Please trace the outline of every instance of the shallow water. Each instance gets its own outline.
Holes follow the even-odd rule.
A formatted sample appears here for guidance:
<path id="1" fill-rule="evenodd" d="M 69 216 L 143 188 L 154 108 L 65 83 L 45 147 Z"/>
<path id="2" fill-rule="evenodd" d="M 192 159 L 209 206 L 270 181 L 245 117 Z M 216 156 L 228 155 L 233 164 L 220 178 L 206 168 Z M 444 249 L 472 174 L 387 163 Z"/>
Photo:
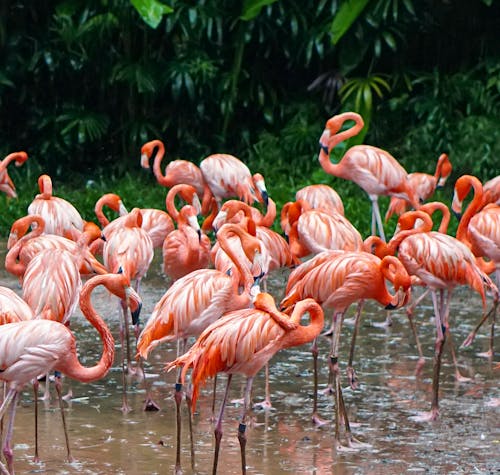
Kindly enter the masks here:
<path id="1" fill-rule="evenodd" d="M 387 329 L 376 327 L 371 323 L 384 321 L 386 312 L 375 304 L 366 304 L 354 361 L 361 386 L 355 391 L 345 388 L 344 395 L 355 437 L 372 446 L 359 451 L 337 453 L 333 447 L 333 423 L 317 428 L 311 424 L 312 390 L 312 363 L 309 345 L 277 353 L 271 362 L 272 411 L 254 410 L 247 432 L 247 473 L 272 475 L 285 473 L 332 474 L 338 475 L 404 473 L 500 473 L 500 406 L 499 371 L 494 371 L 491 363 L 476 354 L 488 348 L 488 328 L 484 327 L 470 348 L 458 350 L 458 356 L 462 374 L 473 377 L 472 382 L 456 383 L 448 350 L 444 353 L 440 393 L 441 418 L 433 423 L 414 422 L 410 417 L 430 408 L 434 330 L 430 298 L 416 310 L 415 314 L 426 360 L 422 375 L 415 377 L 416 349 L 403 311 L 393 312 L 393 325 Z M 33 394 L 28 386 L 23 393 L 16 417 L 13 442 L 16 473 L 99 474 L 156 474 L 173 472 L 175 459 L 175 408 L 172 394 L 176 374 L 162 372 L 163 365 L 175 357 L 175 344 L 165 344 L 152 352 L 146 367 L 161 412 L 143 412 L 144 391 L 143 382 L 131 379 L 128 394 L 133 411 L 123 416 L 121 410 L 121 374 L 118 347 L 115 365 L 106 378 L 94 384 L 81 384 L 65 378 L 63 387 L 72 389 L 74 399 L 65 405 L 74 463 L 67 462 L 62 426 L 54 389 L 51 403 L 40 402 L 40 463 L 33 463 Z M 200 397 L 194 418 L 195 450 L 195 471 L 191 471 L 186 409 L 183 415 L 182 465 L 185 473 L 211 474 L 213 451 L 213 424 L 211 420 L 211 385 L 207 384 Z M 480 317 L 481 301 L 467 289 L 456 289 L 451 311 L 452 331 L 457 345 L 465 338 Z M 226 410 L 219 468 L 219 474 L 240 474 L 240 450 L 236 434 L 241 407 L 232 402 Z M 78 311 L 72 318 L 71 326 L 77 337 L 79 353 L 84 363 L 91 366 L 100 355 L 101 345 L 97 334 Z M 155 259 L 149 275 L 142 283 L 141 294 L 144 303 L 142 319 L 146 320 L 166 287 Z M 100 292 L 92 301 L 108 323 L 114 335 L 118 338 L 118 301 Z M 320 340 L 320 387 L 326 387 L 329 340 L 324 336 Z M 344 378 L 352 327 L 344 325 L 340 364 Z M 270 275 L 269 290 L 279 300 L 287 273 Z M 334 408 L 332 396 L 320 395 L 321 417 L 332 420 Z M 254 403 L 264 398 L 264 373 L 255 379 L 253 394 Z M 231 397 L 236 400 L 242 393 L 244 379 L 234 376 Z M 19 291 L 18 282 L 1 272 L 0 283 Z M 222 395 L 225 379 L 224 374 L 219 378 L 218 395 Z"/>

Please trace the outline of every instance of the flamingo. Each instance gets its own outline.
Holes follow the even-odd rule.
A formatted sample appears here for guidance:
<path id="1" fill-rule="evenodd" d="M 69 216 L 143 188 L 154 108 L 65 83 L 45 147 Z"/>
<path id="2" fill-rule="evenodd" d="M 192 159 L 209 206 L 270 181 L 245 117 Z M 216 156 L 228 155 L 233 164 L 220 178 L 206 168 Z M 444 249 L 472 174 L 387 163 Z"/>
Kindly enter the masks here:
<path id="1" fill-rule="evenodd" d="M 38 178 L 38 184 L 40 192 L 28 206 L 28 214 L 41 216 L 45 222 L 45 233 L 50 234 L 55 234 L 71 238 L 76 241 L 80 236 L 83 230 L 84 222 L 80 214 L 72 204 L 65 200 L 52 194 L 52 181 L 49 175 L 43 174 Z"/>
<path id="2" fill-rule="evenodd" d="M 336 191 L 331 187 L 325 184 L 315 184 L 306 186 L 297 191 L 295 197 L 295 201 L 303 200 L 308 203 L 311 208 L 316 209 L 320 209 L 328 213 L 337 212 L 344 215 L 344 208 L 342 200 Z"/>
<path id="3" fill-rule="evenodd" d="M 413 417 L 416 421 L 423 421 L 436 420 L 439 416 L 439 403 L 438 398 L 441 360 L 444 343 L 449 332 L 449 307 L 453 289 L 459 285 L 467 285 L 479 293 L 482 299 L 484 310 L 486 306 L 486 298 L 485 287 L 493 292 L 495 303 L 498 299 L 498 289 L 488 276 L 480 269 L 476 263 L 475 257 L 467 246 L 454 237 L 438 232 L 432 231 L 432 221 L 428 214 L 421 211 L 411 211 L 403 214 L 400 218 L 410 220 L 414 223 L 418 219 L 422 221 L 420 227 L 400 231 L 393 237 L 387 245 L 388 253 L 393 254 L 397 253 L 400 260 L 410 274 L 416 276 L 430 289 L 433 301 L 436 329 L 436 335 L 433 371 L 433 382 L 431 410 Z M 467 346 L 473 339 L 468 339 L 463 346 Z M 439 303 L 437 294 L 439 290 Z"/>
<path id="4" fill-rule="evenodd" d="M 500 174 L 492 179 L 483 184 L 483 199 L 482 203 L 484 207 L 487 203 L 495 203 L 500 206 Z"/>
<path id="5" fill-rule="evenodd" d="M 399 197 L 409 201 L 414 208 L 419 208 L 418 197 L 408 181 L 408 175 L 406 171 L 392 155 L 381 149 L 367 145 L 359 145 L 349 148 L 338 164 L 332 163 L 330 159 L 330 153 L 333 148 L 344 140 L 354 136 L 360 132 L 364 125 L 363 119 L 359 114 L 352 112 L 345 112 L 329 119 L 319 141 L 320 145 L 319 162 L 323 169 L 328 173 L 334 176 L 353 181 L 367 193 L 372 203 L 372 234 L 375 235 L 377 227 L 381 237 L 385 242 L 385 236 L 378 201 L 379 195 L 387 195 Z M 353 120 L 356 125 L 339 133 L 342 126 L 347 120 Z"/>
<path id="6" fill-rule="evenodd" d="M 327 250 L 338 249 L 353 251 L 362 249 L 363 243 L 361 235 L 348 219 L 338 212 L 328 213 L 320 209 L 312 209 L 306 201 L 299 200 L 295 202 L 289 202 L 284 205 L 281 212 L 281 227 L 288 237 L 291 251 L 297 258 L 301 258 Z"/>
<path id="7" fill-rule="evenodd" d="M 22 165 L 28 158 L 27 152 L 22 151 L 14 152 L 6 156 L 0 163 L 0 191 L 4 192 L 9 198 L 17 198 L 17 195 L 15 186 L 7 171 L 7 166 L 13 161 L 15 161 L 15 165 L 18 167 Z"/>
<path id="8" fill-rule="evenodd" d="M 262 175 L 258 174 L 252 175 L 247 166 L 240 160 L 232 155 L 226 154 L 214 154 L 207 157 L 200 162 L 200 168 L 204 179 L 216 200 L 220 209 L 223 198 L 231 198 L 236 197 L 250 205 L 256 201 L 263 203 L 267 206 L 268 195 Z"/>
<path id="9" fill-rule="evenodd" d="M 188 205 L 183 206 L 178 212 L 174 203 L 176 195 L 182 191 L 186 194 L 191 190 L 192 196 L 196 197 L 196 192 L 193 186 L 183 184 L 179 184 L 171 188 L 167 194 L 166 201 L 166 207 L 170 215 L 177 224 L 177 229 L 168 234 L 163 243 L 162 249 L 163 257 L 163 272 L 173 280 L 175 280 L 195 270 L 208 267 L 210 259 L 210 249 L 211 245 L 209 237 L 202 233 L 197 219 L 198 211 L 194 206 Z"/>
<path id="10" fill-rule="evenodd" d="M 169 162 L 165 169 L 165 173 L 162 175 L 161 164 L 165 154 L 165 146 L 161 140 L 153 140 L 144 144 L 141 149 L 141 166 L 147 170 L 150 166 L 150 160 L 153 156 L 155 150 L 157 151 L 153 162 L 153 172 L 159 184 L 166 187 L 172 187 L 178 184 L 188 184 L 195 187 L 197 195 L 202 201 L 202 215 L 207 214 L 212 196 L 210 189 L 205 182 L 203 175 L 199 167 L 190 161 L 184 160 L 174 160 Z"/>
<path id="11" fill-rule="evenodd" d="M 273 200 L 269 197 L 269 203 L 265 215 L 260 214 L 256 209 L 241 201 L 237 200 L 229 200 L 224 203 L 214 221 L 213 226 L 216 231 L 226 223 L 235 223 L 241 226 L 248 232 L 254 235 L 260 240 L 263 247 L 263 270 L 265 274 L 284 267 L 288 267 L 296 265 L 300 262 L 292 253 L 288 244 L 284 238 L 276 232 L 268 228 L 275 219 L 270 217 L 276 215 L 276 208 Z M 215 267 L 222 271 L 226 271 L 231 267 L 231 263 L 223 253 L 219 252 L 219 247 L 217 244 L 212 247 L 212 254 Z"/>
<path id="12" fill-rule="evenodd" d="M 135 290 L 139 291 L 141 280 L 145 275 L 154 257 L 154 250 L 152 240 L 147 232 L 141 228 L 142 222 L 142 214 L 140 208 L 134 208 L 130 213 L 126 215 L 122 226 L 117 228 L 104 243 L 103 252 L 104 265 L 108 268 L 110 272 L 116 273 L 120 270 L 127 276 L 130 281 L 135 281 Z M 121 301 L 120 336 L 122 347 L 122 365 L 123 399 L 122 410 L 125 414 L 130 411 L 127 399 L 126 380 L 125 372 L 132 373 L 129 334 L 128 312 L 125 300 Z M 139 321 L 132 319 L 137 339 L 139 331 Z M 126 356 L 127 363 L 125 366 L 125 340 L 127 345 Z"/>
<path id="13" fill-rule="evenodd" d="M 465 243 L 478 258 L 484 270 L 488 265 L 483 263 L 483 258 L 487 258 L 495 273 L 495 279 L 498 287 L 500 283 L 500 206 L 494 203 L 490 203 L 484 206 L 484 190 L 480 182 L 475 176 L 465 175 L 456 180 L 452 205 L 452 209 L 458 214 L 462 207 L 462 202 L 473 188 L 474 196 L 462 216 L 459 223 L 456 236 L 461 242 Z M 493 357 L 493 337 L 495 314 L 494 310 L 489 350 L 485 355 L 489 357 Z M 475 337 L 470 335 L 469 339 Z"/>
<path id="14" fill-rule="evenodd" d="M 0 285 L 0 326 L 9 323 L 33 319 L 34 315 L 33 311 L 29 305 L 11 289 Z"/>
<path id="15" fill-rule="evenodd" d="M 399 260 L 392 256 L 387 256 L 382 259 L 366 252 L 324 251 L 298 267 L 291 274 L 287 285 L 286 294 L 280 304 L 281 308 L 290 308 L 299 300 L 311 297 L 324 307 L 334 309 L 332 346 L 330 351 L 329 364 L 334 383 L 334 393 L 336 401 L 335 438 L 337 448 L 342 449 L 339 433 L 339 415 L 343 415 L 348 445 L 353 446 L 358 443 L 352 436 L 343 400 L 338 365 L 338 352 L 343 316 L 352 303 L 373 299 L 388 309 L 398 308 L 406 304 L 410 295 L 411 279 Z M 317 373 L 315 369 L 315 385 L 313 409 L 313 422 L 319 424 L 323 423 L 317 414 Z M 387 288 L 386 279 L 394 284 L 395 294 L 390 294 Z M 317 353 L 316 341 L 313 345 L 313 355 L 316 369 Z M 354 372 L 350 370 L 351 375 L 349 379 L 354 379 Z M 358 315 L 362 309 L 358 304 Z"/>
<path id="16" fill-rule="evenodd" d="M 180 355 L 180 341 L 185 349 L 188 338 L 198 336 L 211 323 L 227 311 L 248 307 L 251 303 L 254 278 L 250 271 L 239 258 L 229 239 L 232 234 L 238 236 L 246 256 L 251 261 L 259 261 L 261 246 L 259 241 L 235 224 L 226 224 L 217 232 L 217 239 L 221 247 L 233 261 L 238 272 L 231 275 L 214 269 L 202 269 L 196 270 L 175 281 L 156 304 L 151 315 L 139 337 L 137 345 L 137 355 L 147 360 L 149 352 L 162 342 L 177 341 L 177 356 Z M 180 439 L 181 435 L 180 406 L 182 398 L 182 384 L 179 379 L 175 386 L 175 397 L 177 421 L 176 471 L 180 471 Z M 187 404 L 191 405 L 190 394 L 186 394 Z M 240 275 L 243 289 L 240 293 Z"/>
<path id="17" fill-rule="evenodd" d="M 452 165 L 447 154 L 443 153 L 438 159 L 434 175 L 416 172 L 408 174 L 408 181 L 415 190 L 420 203 L 427 201 L 432 196 L 436 189 L 444 186 L 452 171 Z M 406 211 L 408 203 L 404 199 L 392 196 L 385 217 L 386 222 L 390 219 L 393 214 L 400 215 Z"/>
<path id="18" fill-rule="evenodd" d="M 7 464 L 7 468 L 3 467 L 5 473 L 13 473 L 13 453 L 11 447 L 15 414 L 19 392 L 25 385 L 44 373 L 54 370 L 59 371 L 71 378 L 83 382 L 90 382 L 103 378 L 111 367 L 114 356 L 114 340 L 108 328 L 91 304 L 91 294 L 96 287 L 102 285 L 113 294 L 126 301 L 135 315 L 140 310 L 141 302 L 139 297 L 130 286 L 130 282 L 124 274 L 107 274 L 93 277 L 84 284 L 80 297 L 80 307 L 84 316 L 99 333 L 103 344 L 103 353 L 98 363 L 91 367 L 83 367 L 78 359 L 75 337 L 65 325 L 57 321 L 38 319 L 10 323 L 0 326 L 0 379 L 8 383 L 9 389 L 0 409 L 0 418 L 9 410 L 10 417 L 3 445 L 3 451 Z"/>
<path id="19" fill-rule="evenodd" d="M 308 343 L 318 336 L 323 326 L 323 310 L 313 299 L 306 299 L 298 302 L 290 316 L 279 311 L 276 307 L 273 297 L 266 293 L 260 293 L 255 297 L 254 308 L 236 310 L 225 314 L 205 329 L 188 352 L 166 365 L 167 369 L 182 367 L 181 382 L 184 382 L 188 370 L 192 368 L 191 380 L 193 385 L 193 413 L 199 392 L 199 388 L 209 378 L 221 372 L 228 373 L 226 388 L 215 428 L 215 447 L 213 467 L 213 474 L 217 471 L 218 458 L 222 433 L 222 423 L 224 411 L 228 396 L 232 375 L 236 373 L 243 374 L 247 379 L 243 409 L 238 428 L 238 439 L 240 444 L 242 473 L 246 474 L 246 425 L 253 379 L 260 369 L 280 350 Z M 300 322 L 305 312 L 310 314 L 310 324 L 303 326 Z"/>
<path id="20" fill-rule="evenodd" d="M 65 249 L 75 256 L 81 254 L 81 262 L 79 270 L 81 275 L 104 274 L 108 270 L 94 257 L 87 244 L 98 235 L 100 238 L 100 231 L 95 223 L 85 222 L 84 231 L 77 242 L 62 236 L 51 234 L 44 234 L 45 223 L 42 217 L 37 215 L 28 215 L 15 221 L 11 228 L 8 241 L 8 251 L 5 260 L 5 267 L 7 271 L 17 276 L 22 280 L 29 262 L 43 249 Z M 27 233 L 33 223 L 36 227 Z"/>
<path id="21" fill-rule="evenodd" d="M 102 233 L 106 240 L 117 228 L 122 227 L 128 213 L 121 199 L 117 194 L 111 193 L 107 193 L 100 197 L 95 205 L 94 210 L 98 220 L 103 228 Z M 172 219 L 165 211 L 154 208 L 141 208 L 142 219 L 142 223 L 141 227 L 148 233 L 152 240 L 154 249 L 161 248 L 165 237 L 175 228 Z M 104 215 L 103 209 L 104 205 L 108 207 L 119 214 L 119 217 L 110 222 L 108 218 Z M 103 242 L 94 244 L 91 249 L 95 254 L 102 253 Z"/>

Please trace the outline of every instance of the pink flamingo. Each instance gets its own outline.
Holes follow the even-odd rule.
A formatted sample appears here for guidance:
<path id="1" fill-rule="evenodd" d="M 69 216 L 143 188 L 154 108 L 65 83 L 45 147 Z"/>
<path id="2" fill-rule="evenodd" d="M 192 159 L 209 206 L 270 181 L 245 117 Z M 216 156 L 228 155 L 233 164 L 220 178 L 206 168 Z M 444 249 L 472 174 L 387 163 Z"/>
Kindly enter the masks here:
<path id="1" fill-rule="evenodd" d="M 208 212 L 212 195 L 210 190 L 205 181 L 202 173 L 199 167 L 192 162 L 185 160 L 174 160 L 169 162 L 165 169 L 164 175 L 161 169 L 161 163 L 165 154 L 165 148 L 163 142 L 159 140 L 153 140 L 143 145 L 141 149 L 141 166 L 146 169 L 150 167 L 149 163 L 156 149 L 156 152 L 153 163 L 153 172 L 159 184 L 166 187 L 172 187 L 178 184 L 188 184 L 195 187 L 197 195 L 202 201 L 202 213 L 204 216 Z"/>
<path id="2" fill-rule="evenodd" d="M 135 281 L 135 289 L 139 292 L 141 280 L 148 270 L 154 255 L 153 243 L 148 233 L 142 227 L 142 216 L 140 208 L 135 208 L 124 217 L 123 226 L 118 227 L 107 239 L 104 245 L 103 254 L 104 265 L 113 273 L 122 271 L 130 281 Z M 121 305 L 120 332 L 120 339 L 122 346 L 121 358 L 123 391 L 122 392 L 122 410 L 125 414 L 130 411 L 127 398 L 127 386 L 126 373 L 134 373 L 131 364 L 131 357 L 128 313 L 126 302 L 122 300 Z M 139 332 L 139 321 L 132 319 L 137 339 Z M 125 362 L 125 350 L 126 352 L 126 365 Z"/>
<path id="3" fill-rule="evenodd" d="M 444 186 L 452 171 L 452 165 L 447 154 L 443 153 L 438 159 L 434 175 L 416 172 L 408 174 L 408 179 L 410 186 L 414 188 L 420 203 L 427 201 L 432 196 L 436 189 Z M 400 215 L 407 210 L 408 202 L 404 199 L 392 196 L 385 217 L 386 222 L 390 219 L 393 214 Z"/>
<path id="4" fill-rule="evenodd" d="M 498 287 L 500 283 L 500 206 L 492 202 L 483 207 L 484 199 L 483 188 L 480 181 L 475 176 L 465 175 L 459 178 L 455 184 L 455 188 L 452 206 L 453 210 L 458 214 L 462 207 L 463 201 L 472 188 L 475 194 L 461 217 L 457 230 L 457 238 L 471 249 L 475 256 L 479 258 L 478 263 L 488 273 L 495 272 L 495 279 Z M 494 325 L 496 309 L 492 314 L 492 324 L 489 351 L 481 355 L 489 357 L 493 356 Z M 468 339 L 473 339 L 482 322 L 481 322 Z M 489 262 L 484 262 L 485 257 Z"/>
<path id="5" fill-rule="evenodd" d="M 75 256 L 81 254 L 80 274 L 86 276 L 107 273 L 107 269 L 96 259 L 88 247 L 88 243 L 100 236 L 100 231 L 94 223 L 86 222 L 82 234 L 77 242 L 62 236 L 51 234 L 43 234 L 45 223 L 42 217 L 35 215 L 29 215 L 16 220 L 13 224 L 10 231 L 8 243 L 8 251 L 5 260 L 5 267 L 7 271 L 16 276 L 22 281 L 28 264 L 36 254 L 45 249 L 65 249 Z M 28 229 L 34 224 L 37 226 L 27 234 Z"/>
<path id="6" fill-rule="evenodd" d="M 230 235 L 236 235 L 241 241 L 246 257 L 254 262 L 260 259 L 261 244 L 258 240 L 235 224 L 225 224 L 216 235 L 221 247 L 233 261 L 234 265 L 238 272 L 230 275 L 215 269 L 202 269 L 196 270 L 175 281 L 156 304 L 151 315 L 139 337 L 137 348 L 138 356 L 147 359 L 149 352 L 162 342 L 177 341 L 177 356 L 181 353 L 180 342 L 185 350 L 188 337 L 197 337 L 207 326 L 218 318 L 225 312 L 235 309 L 248 307 L 252 300 L 252 287 L 254 283 L 254 277 L 243 261 L 241 261 L 230 240 Z M 176 470 L 180 470 L 180 443 L 181 431 L 180 408 L 182 397 L 182 385 L 179 378 L 175 386 L 175 396 L 177 420 L 177 437 Z M 191 404 L 190 394 L 186 394 L 187 404 Z M 241 283 L 243 290 L 239 290 Z"/>
<path id="7" fill-rule="evenodd" d="M 494 293 L 495 303 L 498 299 L 498 290 L 493 282 L 477 265 L 475 257 L 467 246 L 454 237 L 438 232 L 432 231 L 432 221 L 428 214 L 421 211 L 411 211 L 403 214 L 400 219 L 410 220 L 414 223 L 418 219 L 422 221 L 419 227 L 400 231 L 395 235 L 387 245 L 388 253 L 393 254 L 397 253 L 399 258 L 407 270 L 409 274 L 414 275 L 430 289 L 433 301 L 436 327 L 436 338 L 433 371 L 433 392 L 430 412 L 419 415 L 413 418 L 420 421 L 435 420 L 439 415 L 439 405 L 438 401 L 440 370 L 443 349 L 446 338 L 449 334 L 449 306 L 453 289 L 459 285 L 467 285 L 479 293 L 483 302 L 483 308 L 486 308 L 486 299 L 485 286 Z M 470 339 L 463 344 L 470 344 L 472 340 Z M 439 302 L 437 295 L 438 291 L 440 295 Z M 428 258 L 433 255 L 433 259 Z"/>
<path id="8" fill-rule="evenodd" d="M 216 200 L 220 208 L 223 199 L 236 197 L 250 205 L 257 201 L 263 203 L 267 206 L 268 195 L 262 175 L 258 174 L 252 175 L 248 167 L 240 160 L 232 155 L 226 154 L 214 154 L 207 157 L 200 162 L 200 168 L 204 179 Z"/>
<path id="9" fill-rule="evenodd" d="M 2 465 L 4 473 L 13 473 L 13 453 L 11 447 L 15 414 L 19 391 L 28 383 L 34 380 L 41 374 L 54 370 L 62 372 L 69 377 L 82 382 L 90 382 L 103 378 L 107 373 L 113 362 L 114 354 L 114 340 L 108 328 L 91 304 L 91 294 L 96 287 L 102 285 L 119 298 L 126 300 L 134 313 L 140 310 L 141 302 L 139 297 L 129 286 L 129 282 L 124 274 L 107 274 L 91 278 L 83 287 L 80 298 L 80 307 L 84 316 L 99 332 L 103 345 L 103 353 L 98 363 L 91 367 L 83 367 L 78 359 L 75 337 L 65 325 L 57 321 L 37 319 L 11 323 L 0 326 L 0 379 L 9 384 L 9 390 L 0 409 L 0 418 L 9 410 L 10 416 L 3 445 L 3 452 L 7 462 L 7 469 Z"/>
<path id="10" fill-rule="evenodd" d="M 166 207 L 170 215 L 177 224 L 177 229 L 168 234 L 163 243 L 162 251 L 163 253 L 163 271 L 170 279 L 175 280 L 195 270 L 208 267 L 210 259 L 210 250 L 211 246 L 210 239 L 202 232 L 197 219 L 198 211 L 194 206 L 188 205 L 183 206 L 179 212 L 175 206 L 175 197 L 182 191 L 187 195 L 191 189 L 192 195 L 196 197 L 196 192 L 194 188 L 189 185 L 180 184 L 172 187 L 167 194 L 166 201 Z"/>
<path id="11" fill-rule="evenodd" d="M 311 209 L 306 201 L 301 200 L 287 203 L 283 207 L 281 213 L 281 225 L 283 230 L 288 237 L 291 251 L 297 258 L 301 258 L 327 250 L 339 249 L 353 251 L 362 249 L 363 243 L 361 235 L 348 219 L 338 212 L 328 213 L 319 209 Z"/>
<path id="12" fill-rule="evenodd" d="M 184 384 L 187 371 L 192 368 L 191 380 L 193 385 L 193 401 L 192 410 L 194 411 L 200 385 L 204 384 L 207 379 L 223 372 L 228 374 L 226 388 L 215 428 L 215 447 L 213 473 L 217 472 L 218 457 L 222 435 L 222 420 L 232 378 L 235 373 L 243 374 L 247 379 L 243 409 L 238 428 L 238 439 L 240 444 L 242 473 L 246 474 L 246 425 L 253 379 L 260 369 L 267 364 L 274 354 L 283 349 L 308 343 L 317 337 L 323 326 L 323 310 L 313 299 L 306 299 L 298 302 L 290 316 L 280 312 L 276 307 L 273 297 L 266 293 L 259 293 L 256 297 L 253 309 L 242 309 L 226 313 L 205 329 L 188 352 L 167 365 L 167 369 L 182 367 L 181 380 Z M 307 311 L 310 316 L 310 323 L 304 326 L 299 322 Z"/>
<path id="13" fill-rule="evenodd" d="M 83 231 L 84 221 L 80 214 L 72 204 L 60 197 L 53 196 L 52 191 L 52 182 L 50 177 L 44 174 L 39 177 L 38 184 L 40 192 L 28 206 L 28 214 L 41 216 L 45 222 L 45 233 L 50 234 L 55 234 L 67 237 L 77 241 Z"/>
<path id="14" fill-rule="evenodd" d="M 7 167 L 13 160 L 17 167 L 21 166 L 28 158 L 27 152 L 21 151 L 19 152 L 14 152 L 6 156 L 0 163 L 0 191 L 4 192 L 9 198 L 17 198 L 17 195 L 15 186 L 7 171 Z"/>
<path id="15" fill-rule="evenodd" d="M 325 129 L 320 138 L 320 148 L 319 161 L 323 169 L 328 173 L 334 176 L 353 181 L 367 193 L 372 203 L 372 234 L 375 235 L 377 227 L 381 237 L 385 242 L 385 236 L 378 201 L 379 195 L 387 195 L 399 197 L 409 201 L 414 208 L 418 208 L 419 204 L 415 191 L 409 184 L 407 173 L 397 160 L 384 150 L 368 145 L 358 145 L 350 148 L 338 163 L 332 163 L 330 159 L 330 153 L 333 148 L 344 140 L 354 136 L 360 132 L 364 125 L 363 119 L 359 114 L 352 112 L 346 112 L 341 114 L 334 116 L 327 121 Z M 339 133 L 342 125 L 348 120 L 353 120 L 356 125 Z"/>
<path id="16" fill-rule="evenodd" d="M 318 209 L 331 213 L 336 212 L 344 215 L 344 208 L 342 200 L 336 191 L 326 184 L 315 184 L 306 186 L 296 192 L 295 201 L 303 200 L 308 203 L 311 208 Z"/>
<path id="17" fill-rule="evenodd" d="M 330 372 L 333 377 L 336 413 L 335 436 L 337 448 L 342 449 L 339 433 L 339 422 L 342 413 L 349 447 L 357 444 L 351 433 L 342 395 L 338 363 L 338 352 L 343 316 L 352 303 L 373 299 L 388 309 L 398 308 L 406 304 L 410 295 L 411 279 L 399 260 L 392 256 L 387 256 L 382 259 L 366 252 L 326 251 L 303 263 L 291 273 L 284 298 L 279 305 L 283 308 L 290 308 L 299 300 L 310 297 L 315 299 L 321 306 L 334 309 L 332 342 L 329 359 Z M 313 421 L 318 424 L 324 423 L 317 415 L 317 348 L 315 340 L 312 348 L 315 367 L 315 384 L 313 410 Z M 387 280 L 394 285 L 395 295 L 390 294 L 387 287 Z M 351 369 L 349 378 L 354 380 L 354 373 Z M 362 306 L 358 305 L 358 316 Z"/>

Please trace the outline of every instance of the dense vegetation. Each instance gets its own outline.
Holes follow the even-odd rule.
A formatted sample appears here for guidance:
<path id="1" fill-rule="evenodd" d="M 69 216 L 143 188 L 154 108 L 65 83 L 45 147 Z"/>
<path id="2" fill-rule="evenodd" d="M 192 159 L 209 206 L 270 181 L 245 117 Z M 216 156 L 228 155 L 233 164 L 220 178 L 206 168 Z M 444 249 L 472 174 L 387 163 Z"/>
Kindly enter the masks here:
<path id="1" fill-rule="evenodd" d="M 365 119 L 367 133 L 357 139 L 382 147 L 401 160 L 407 170 L 432 173 L 439 153 L 448 152 L 455 168 L 450 185 L 459 173 L 473 173 L 484 179 L 499 174 L 500 124 L 500 3 L 489 0 L 429 1 L 399 0 L 241 1 L 167 1 L 173 12 L 158 15 L 155 24 L 147 23 L 134 7 L 154 4 L 153 0 L 43 0 L 32 2 L 11 0 L 0 4 L 0 117 L 0 152 L 4 155 L 15 150 L 26 150 L 31 158 L 21 169 L 8 168 L 20 192 L 18 201 L 1 199 L 0 230 L 4 236 L 13 220 L 24 213 L 36 191 L 36 179 L 42 171 L 52 176 L 55 194 L 71 200 L 89 220 L 94 202 L 104 192 L 114 190 L 122 195 L 127 206 L 162 206 L 165 193 L 139 165 L 139 149 L 145 141 L 158 137 L 166 142 L 168 157 L 200 161 L 205 155 L 221 151 L 234 154 L 265 175 L 269 190 L 279 204 L 292 198 L 296 189 L 306 183 L 327 182 L 334 185 L 346 202 L 346 214 L 365 235 L 368 230 L 368 201 L 356 186 L 327 176 L 317 165 L 317 141 L 327 118 L 341 110 L 357 110 Z"/>

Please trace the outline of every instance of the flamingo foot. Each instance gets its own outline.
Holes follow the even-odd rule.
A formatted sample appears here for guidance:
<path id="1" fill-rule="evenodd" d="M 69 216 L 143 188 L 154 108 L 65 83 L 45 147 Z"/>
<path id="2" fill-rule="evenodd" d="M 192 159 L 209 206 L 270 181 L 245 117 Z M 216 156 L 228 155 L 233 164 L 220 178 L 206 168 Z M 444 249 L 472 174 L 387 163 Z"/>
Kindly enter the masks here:
<path id="1" fill-rule="evenodd" d="M 271 401 L 267 399 L 266 399 L 262 401 L 254 404 L 253 407 L 256 409 L 269 410 L 273 410 L 275 409 L 272 405 Z"/>
<path id="2" fill-rule="evenodd" d="M 355 449 L 359 449 L 359 450 L 363 449 L 367 449 L 372 447 L 372 445 L 368 443 L 362 442 L 357 439 L 351 435 L 347 438 L 347 442 L 349 447 Z"/>
<path id="3" fill-rule="evenodd" d="M 476 333 L 475 332 L 471 332 L 463 342 L 460 346 L 464 348 L 467 347 L 471 345 L 476 335 Z"/>
<path id="4" fill-rule="evenodd" d="M 333 395 L 334 393 L 333 387 L 330 385 L 329 384 L 326 388 L 321 391 L 321 394 L 328 395 Z"/>
<path id="5" fill-rule="evenodd" d="M 71 389 L 69 389 L 66 395 L 61 398 L 65 401 L 70 401 L 73 397 L 73 393 Z"/>
<path id="6" fill-rule="evenodd" d="M 481 352 L 476 354 L 479 358 L 480 357 L 492 360 L 491 359 L 493 358 L 494 354 L 493 350 L 491 349 L 489 349 L 489 350 L 485 352 Z"/>
<path id="7" fill-rule="evenodd" d="M 456 381 L 461 383 L 464 382 L 468 382 L 472 381 L 473 378 L 463 376 L 460 372 L 461 371 L 456 370 L 455 375 L 455 377 Z"/>
<path id="8" fill-rule="evenodd" d="M 426 422 L 433 421 L 437 420 L 439 416 L 439 412 L 438 409 L 431 409 L 431 411 L 425 412 L 420 412 L 416 415 L 410 417 L 410 420 L 412 420 L 416 422 Z"/>
<path id="9" fill-rule="evenodd" d="M 329 421 L 326 420 L 319 417 L 320 416 L 316 413 L 315 412 L 312 416 L 312 421 L 316 427 L 320 427 L 328 423 Z"/>
<path id="10" fill-rule="evenodd" d="M 143 407 L 143 411 L 148 412 L 160 411 L 160 407 L 152 398 L 148 397 L 145 401 Z"/>
<path id="11" fill-rule="evenodd" d="M 337 452 L 356 452 L 359 450 L 356 448 L 352 447 L 343 445 L 340 441 L 339 439 L 335 438 L 334 442 L 334 446 Z"/>

